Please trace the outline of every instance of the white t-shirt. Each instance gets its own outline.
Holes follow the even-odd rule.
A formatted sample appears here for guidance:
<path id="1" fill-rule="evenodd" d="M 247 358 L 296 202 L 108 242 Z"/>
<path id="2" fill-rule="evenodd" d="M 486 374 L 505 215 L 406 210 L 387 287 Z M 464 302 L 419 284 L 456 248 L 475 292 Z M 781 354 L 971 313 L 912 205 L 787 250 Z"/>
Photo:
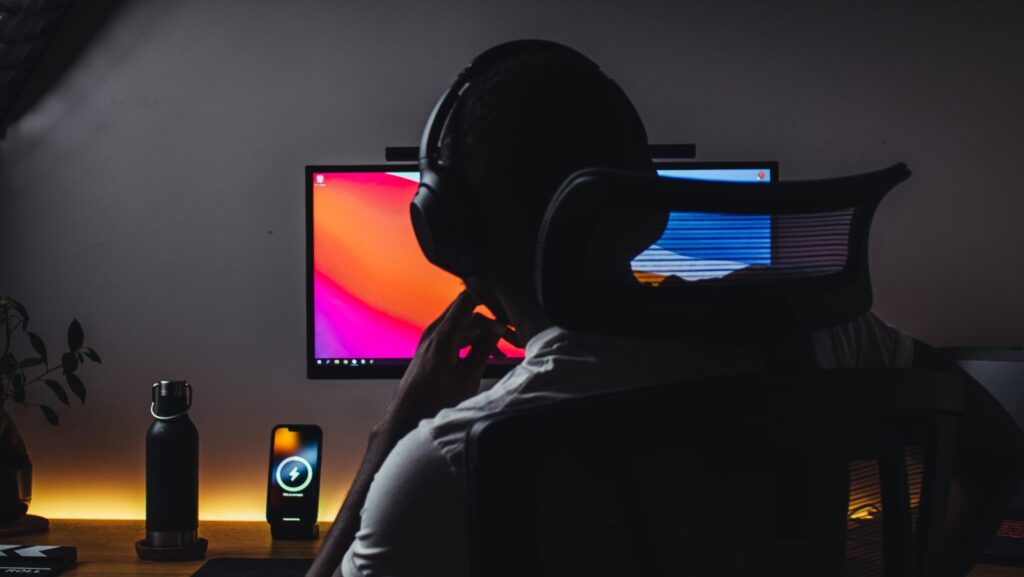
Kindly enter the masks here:
<path id="1" fill-rule="evenodd" d="M 541 332 L 528 342 L 524 361 L 488 389 L 431 419 L 424 420 L 394 447 L 373 480 L 361 516 L 361 526 L 337 573 L 347 577 L 460 577 L 470 575 L 463 454 L 467 429 L 479 418 L 499 412 L 599 392 L 728 375 L 763 372 L 766 358 L 758 351 L 720 344 L 701 344 L 631 339 L 570 332 L 554 327 Z M 812 335 L 818 366 L 831 368 L 911 365 L 914 342 L 870 314 L 839 328 Z"/>

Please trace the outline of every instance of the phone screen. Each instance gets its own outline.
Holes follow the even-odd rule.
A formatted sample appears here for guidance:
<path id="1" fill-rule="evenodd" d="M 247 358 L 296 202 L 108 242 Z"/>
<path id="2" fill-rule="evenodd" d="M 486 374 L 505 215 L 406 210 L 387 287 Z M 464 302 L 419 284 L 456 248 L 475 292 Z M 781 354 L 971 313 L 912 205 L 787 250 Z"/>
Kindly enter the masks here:
<path id="1" fill-rule="evenodd" d="M 315 523 L 318 517 L 319 465 L 321 454 L 322 430 L 316 425 L 278 425 L 273 429 L 270 458 L 267 512 L 267 521 L 272 524 Z"/>

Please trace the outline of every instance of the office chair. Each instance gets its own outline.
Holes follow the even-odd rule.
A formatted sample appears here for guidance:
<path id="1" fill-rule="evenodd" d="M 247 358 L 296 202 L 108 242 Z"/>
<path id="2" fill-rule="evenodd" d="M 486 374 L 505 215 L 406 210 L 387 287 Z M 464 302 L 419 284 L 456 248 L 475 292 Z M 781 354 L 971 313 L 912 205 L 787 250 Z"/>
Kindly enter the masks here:
<path id="1" fill-rule="evenodd" d="M 932 575 L 936 570 L 937 546 L 949 492 L 956 422 L 964 407 L 964 383 L 957 375 L 902 369 L 818 370 L 807 361 L 807 335 L 863 315 L 872 304 L 866 252 L 870 222 L 879 201 L 910 172 L 900 164 L 883 171 L 838 179 L 766 184 L 743 184 L 685 181 L 600 170 L 583 171 L 567 181 L 548 208 L 538 248 L 538 295 L 555 324 L 571 330 L 684 341 L 715 340 L 762 348 L 770 360 L 767 374 L 724 377 L 629 389 L 543 405 L 481 419 L 468 431 L 466 460 L 473 576 L 572 575 Z M 667 245 L 685 235 L 686 214 L 733 216 L 734 245 L 760 242 L 751 227 L 770 222 L 771 263 L 723 274 L 721 259 L 684 263 L 680 275 L 634 269 L 632 279 L 614 275 L 623 258 L 639 261 L 635 248 L 617 250 L 664 229 L 658 243 Z M 920 454 L 922 471 L 914 488 L 908 480 L 907 453 Z M 865 504 L 851 508 L 851 485 Z M 594 241 L 603 234 L 616 242 Z"/>

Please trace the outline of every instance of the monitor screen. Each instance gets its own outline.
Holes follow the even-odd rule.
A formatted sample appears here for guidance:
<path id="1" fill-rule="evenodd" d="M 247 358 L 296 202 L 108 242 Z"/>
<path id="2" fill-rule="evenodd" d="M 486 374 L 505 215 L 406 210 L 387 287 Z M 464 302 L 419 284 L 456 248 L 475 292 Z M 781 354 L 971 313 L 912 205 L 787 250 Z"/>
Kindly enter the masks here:
<path id="1" fill-rule="evenodd" d="M 409 217 L 409 203 L 419 184 L 415 165 L 393 166 L 307 166 L 305 170 L 307 199 L 307 374 L 309 378 L 399 378 L 409 363 L 424 328 L 439 315 L 463 288 L 462 281 L 427 262 L 414 236 Z M 706 279 L 710 269 L 722 275 L 750 264 L 771 264 L 771 217 L 761 215 L 671 214 L 664 236 L 631 263 L 638 280 L 651 282 L 672 274 L 690 280 Z M 684 163 L 659 165 L 660 176 L 725 181 L 762 182 L 777 181 L 777 162 Z M 748 231 L 749 240 L 739 249 L 694 240 L 694 232 L 708 237 L 739 225 Z M 491 358 L 485 376 L 499 376 L 515 365 L 524 353 L 503 340 L 499 345 L 503 358 Z"/>
<path id="2" fill-rule="evenodd" d="M 1004 407 L 1020 428 L 1024 431 L 1024 348 L 1018 347 L 992 348 L 972 347 L 947 349 L 964 371 L 976 380 Z M 1022 486 L 1013 503 L 1014 510 L 1024 514 L 1024 486 Z"/>

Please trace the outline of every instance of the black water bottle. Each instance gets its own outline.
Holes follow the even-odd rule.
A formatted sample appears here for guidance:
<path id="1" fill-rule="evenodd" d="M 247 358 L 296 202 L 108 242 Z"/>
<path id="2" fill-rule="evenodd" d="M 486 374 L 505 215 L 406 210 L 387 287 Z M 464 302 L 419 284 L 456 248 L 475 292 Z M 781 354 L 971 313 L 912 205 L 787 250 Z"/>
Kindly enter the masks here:
<path id="1" fill-rule="evenodd" d="M 194 557 L 200 543 L 205 546 L 205 540 L 198 538 L 198 432 L 188 415 L 192 400 L 192 387 L 185 381 L 161 381 L 153 385 L 151 411 L 154 420 L 148 430 L 146 441 L 146 532 L 145 547 L 166 553 L 177 551 L 181 556 L 164 556 L 164 558 L 177 558 Z"/>

